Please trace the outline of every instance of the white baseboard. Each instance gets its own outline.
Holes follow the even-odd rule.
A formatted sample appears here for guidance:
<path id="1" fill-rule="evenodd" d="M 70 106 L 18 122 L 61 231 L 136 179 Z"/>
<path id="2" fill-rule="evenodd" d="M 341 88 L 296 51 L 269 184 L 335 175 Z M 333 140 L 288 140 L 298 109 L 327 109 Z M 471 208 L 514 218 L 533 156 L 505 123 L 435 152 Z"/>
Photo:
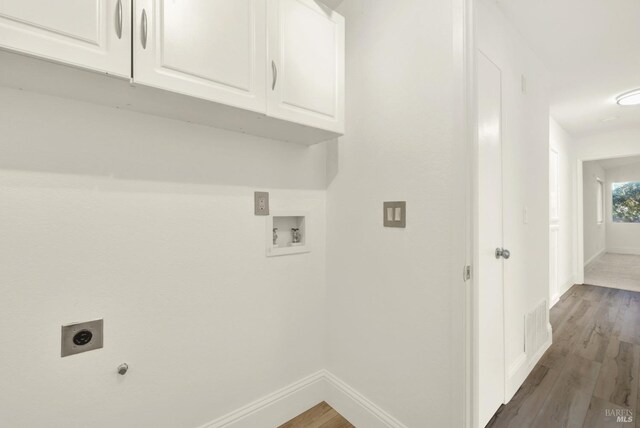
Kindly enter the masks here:
<path id="1" fill-rule="evenodd" d="M 559 298 L 567 292 L 570 288 L 576 284 L 576 276 L 572 275 L 560 288 L 558 291 L 559 296 L 557 297 Z"/>
<path id="2" fill-rule="evenodd" d="M 326 370 L 321 370 L 311 375 L 215 420 L 198 428 L 274 428 L 286 422 L 321 402 L 325 401 L 355 426 L 371 428 L 408 428 L 354 389 Z"/>
<path id="3" fill-rule="evenodd" d="M 585 270 L 588 266 L 588 265 L 600 257 L 607 252 L 607 248 L 604 248 L 597 253 L 586 261 L 585 261 L 584 266 Z"/>
<path id="4" fill-rule="evenodd" d="M 279 426 L 321 402 L 325 399 L 326 382 L 325 371 L 321 370 L 313 374 L 272 393 L 245 406 L 204 425 L 198 428 L 273 428 Z"/>
<path id="5" fill-rule="evenodd" d="M 551 297 L 550 306 L 551 309 L 559 300 L 572 286 L 576 284 L 576 279 L 575 275 L 572 275 L 565 283 L 561 285 L 559 290 L 558 291 L 555 295 Z"/>
<path id="6" fill-rule="evenodd" d="M 326 372 L 327 390 L 326 402 L 353 424 L 357 427 L 376 428 L 407 428 L 406 426 L 369 400 L 354 389 L 329 372 Z"/>
<path id="7" fill-rule="evenodd" d="M 527 354 L 523 351 L 511 364 L 508 369 L 507 376 L 509 378 L 511 378 L 517 375 L 518 371 L 520 371 L 523 365 L 526 364 L 527 360 Z"/>
<path id="8" fill-rule="evenodd" d="M 527 354 L 523 353 L 517 357 L 509 367 L 506 384 L 505 397 L 505 404 L 510 401 L 528 376 L 544 354 L 548 350 L 552 343 L 552 328 L 549 323 L 547 326 L 547 339 L 541 347 L 530 358 Z"/>
<path id="9" fill-rule="evenodd" d="M 640 255 L 640 248 L 627 248 L 615 247 L 613 248 L 607 248 L 606 252 L 610 253 L 621 254 L 625 254 Z"/>

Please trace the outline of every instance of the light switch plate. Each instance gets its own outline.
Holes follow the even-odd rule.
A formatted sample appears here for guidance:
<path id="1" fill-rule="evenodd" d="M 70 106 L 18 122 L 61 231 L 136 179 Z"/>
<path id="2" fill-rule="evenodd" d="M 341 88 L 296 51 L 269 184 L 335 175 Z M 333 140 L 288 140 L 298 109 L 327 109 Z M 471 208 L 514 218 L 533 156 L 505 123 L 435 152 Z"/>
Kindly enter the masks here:
<path id="1" fill-rule="evenodd" d="M 258 216 L 265 216 L 269 215 L 269 192 L 254 192 L 254 214 Z"/>
<path id="2" fill-rule="evenodd" d="M 406 228 L 406 201 L 395 201 L 391 202 L 383 202 L 383 225 L 387 227 Z"/>
<path id="3" fill-rule="evenodd" d="M 61 357 L 65 357 L 97 349 L 103 348 L 103 319 L 66 325 L 61 327 Z"/>

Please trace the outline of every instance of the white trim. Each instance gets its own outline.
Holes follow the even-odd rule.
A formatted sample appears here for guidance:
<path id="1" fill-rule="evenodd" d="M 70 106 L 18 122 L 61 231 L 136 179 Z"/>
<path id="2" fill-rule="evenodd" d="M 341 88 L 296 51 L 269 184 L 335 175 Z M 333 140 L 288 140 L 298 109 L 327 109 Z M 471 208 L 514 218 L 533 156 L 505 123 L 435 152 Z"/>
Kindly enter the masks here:
<path id="1" fill-rule="evenodd" d="M 550 324 L 547 324 L 547 339 L 543 345 L 535 353 L 531 358 L 527 358 L 528 356 L 524 353 L 518 356 L 514 362 L 509 367 L 509 376 L 506 383 L 505 400 L 505 404 L 511 399 L 522 385 L 535 366 L 552 344 L 552 328 Z"/>
<path id="2" fill-rule="evenodd" d="M 408 428 L 403 424 L 346 383 L 328 371 L 323 369 L 253 402 L 201 426 L 198 428 L 272 428 L 288 421 L 323 401 L 325 401 L 354 425 L 369 428 Z"/>
<path id="3" fill-rule="evenodd" d="M 358 427 L 375 428 L 408 428 L 406 426 L 372 402 L 350 386 L 326 370 L 325 374 L 327 383 L 327 392 L 325 401 L 354 425 Z"/>
<path id="4" fill-rule="evenodd" d="M 584 269 L 585 269 L 593 262 L 599 258 L 607 252 L 607 249 L 605 248 L 599 251 L 593 256 L 588 260 L 586 261 L 584 265 Z"/>
<path id="5" fill-rule="evenodd" d="M 576 284 L 575 277 L 575 275 L 572 275 L 558 290 L 558 292 L 553 296 L 552 297 L 550 304 L 550 308 L 552 308 L 559 301 L 560 297 L 566 293 L 572 286 Z"/>
<path id="6" fill-rule="evenodd" d="M 523 352 L 509 365 L 508 374 L 508 378 L 511 378 L 516 375 L 519 370 L 520 370 L 522 365 L 526 363 L 527 357 L 527 353 Z"/>
<path id="7" fill-rule="evenodd" d="M 561 289 L 558 290 L 559 297 L 560 297 L 566 293 L 572 286 L 576 284 L 575 275 L 572 275 L 563 285 Z"/>
<path id="8" fill-rule="evenodd" d="M 605 210 L 606 212 L 605 205 L 606 192 L 605 189 L 605 183 L 603 179 L 596 177 L 596 181 L 598 186 L 596 195 L 597 209 L 596 223 L 599 225 L 603 225 L 605 221 Z"/>
<path id="9" fill-rule="evenodd" d="M 576 172 L 577 177 L 576 184 L 577 187 L 575 196 L 577 200 L 576 209 L 577 210 L 576 217 L 576 245 L 575 247 L 577 251 L 577 274 L 576 279 L 578 283 L 584 283 L 584 265 L 585 267 L 584 258 L 584 206 L 583 171 L 583 160 L 578 158 Z"/>
<path id="10" fill-rule="evenodd" d="M 620 254 L 640 255 L 640 248 L 630 248 L 615 247 L 611 248 L 607 248 L 606 251 L 607 253 Z"/>
<path id="11" fill-rule="evenodd" d="M 556 161 L 555 176 L 556 181 L 555 186 L 555 197 L 556 211 L 554 216 L 550 209 L 550 223 L 557 224 L 560 219 L 559 215 L 560 207 L 560 158 L 559 151 L 555 148 L 550 146 L 549 150 L 550 152 L 550 159 L 552 154 L 556 156 L 555 163 Z M 550 166 L 550 178 L 552 173 Z M 551 164 L 551 158 L 548 163 Z M 551 182 L 550 184 L 550 190 L 551 188 Z"/>
<path id="12" fill-rule="evenodd" d="M 325 371 L 321 370 L 313 374 L 291 384 L 253 402 L 201 426 L 198 428 L 271 428 L 281 425 L 319 403 L 323 401 L 325 394 Z"/>
<path id="13" fill-rule="evenodd" d="M 455 122 L 460 125 L 455 128 L 453 151 L 454 157 L 461 160 L 456 167 L 455 175 L 458 181 L 453 185 L 461 187 L 460 197 L 455 200 L 461 207 L 452 220 L 461 227 L 455 228 L 452 237 L 452 255 L 450 300 L 459 304 L 454 305 L 450 315 L 451 325 L 450 334 L 454 339 L 449 351 L 449 357 L 452 365 L 450 398 L 451 407 L 460 409 L 450 415 L 450 425 L 465 428 L 471 428 L 477 425 L 474 421 L 474 358 L 474 291 L 475 278 L 473 272 L 470 279 L 465 281 L 460 273 L 467 265 L 473 267 L 475 263 L 474 232 L 474 219 L 476 215 L 474 202 L 475 182 L 475 142 L 477 135 L 476 88 L 476 17 L 475 7 L 476 0 L 456 0 L 452 2 L 454 65 L 453 70 L 455 80 L 460 83 L 456 85 L 454 107 Z"/>
<path id="14" fill-rule="evenodd" d="M 549 308 L 555 305 L 559 299 L 560 295 L 561 295 L 559 290 L 560 286 L 559 282 L 560 258 L 560 247 L 559 243 L 560 225 L 556 223 L 557 224 L 551 224 L 549 228 L 550 232 L 550 238 L 549 245 L 550 243 L 549 255 L 551 256 L 551 253 L 552 234 L 555 233 L 556 248 L 555 261 L 555 272 L 551 272 L 551 265 L 550 268 L 549 291 L 549 300 L 550 304 Z M 552 290 L 552 284 L 555 283 L 555 290 Z M 553 295 L 550 292 L 555 291 Z M 551 263 L 551 257 L 550 258 Z"/>

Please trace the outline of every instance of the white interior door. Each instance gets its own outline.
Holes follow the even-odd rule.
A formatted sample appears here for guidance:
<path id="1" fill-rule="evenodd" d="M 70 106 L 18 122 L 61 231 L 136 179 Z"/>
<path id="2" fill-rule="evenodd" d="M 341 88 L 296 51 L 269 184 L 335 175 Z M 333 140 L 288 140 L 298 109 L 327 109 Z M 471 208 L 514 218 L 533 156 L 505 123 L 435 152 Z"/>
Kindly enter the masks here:
<path id="1" fill-rule="evenodd" d="M 266 114 L 266 0 L 135 0 L 134 41 L 134 82 Z"/>
<path id="2" fill-rule="evenodd" d="M 129 78 L 131 69 L 130 36 L 131 32 L 130 17 L 131 5 L 130 0 L 0 0 L 0 47 L 23 53 Z"/>
<path id="3" fill-rule="evenodd" d="M 502 167 L 501 113 L 502 107 L 501 70 L 484 55 L 479 52 L 477 73 L 478 121 L 478 184 L 477 195 L 478 223 L 476 227 L 478 239 L 478 257 L 476 270 L 477 312 L 476 334 L 477 340 L 476 377 L 476 418 L 479 427 L 484 427 L 504 401 L 505 395 L 504 317 L 503 280 L 503 258 L 496 258 L 496 248 L 502 248 L 503 236 L 503 195 Z"/>
<path id="4" fill-rule="evenodd" d="M 345 22 L 342 16 L 313 0 L 268 0 L 268 8 L 270 81 L 268 97 L 268 115 L 273 117 L 339 133 L 344 133 L 344 64 Z"/>

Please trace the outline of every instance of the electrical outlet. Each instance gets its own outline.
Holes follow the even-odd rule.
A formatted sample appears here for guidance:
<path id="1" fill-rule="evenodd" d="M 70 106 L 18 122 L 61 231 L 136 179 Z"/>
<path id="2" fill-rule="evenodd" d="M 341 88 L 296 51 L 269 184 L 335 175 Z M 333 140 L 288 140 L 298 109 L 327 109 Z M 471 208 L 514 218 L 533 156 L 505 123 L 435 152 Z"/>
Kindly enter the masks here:
<path id="1" fill-rule="evenodd" d="M 103 319 L 67 325 L 61 327 L 61 357 L 65 357 L 102 348 L 103 346 Z"/>
<path id="2" fill-rule="evenodd" d="M 383 225 L 386 227 L 406 228 L 406 201 L 396 201 L 394 202 L 383 202 Z"/>
<path id="3" fill-rule="evenodd" d="M 269 192 L 254 192 L 254 214 L 258 216 L 265 216 L 269 215 Z"/>

